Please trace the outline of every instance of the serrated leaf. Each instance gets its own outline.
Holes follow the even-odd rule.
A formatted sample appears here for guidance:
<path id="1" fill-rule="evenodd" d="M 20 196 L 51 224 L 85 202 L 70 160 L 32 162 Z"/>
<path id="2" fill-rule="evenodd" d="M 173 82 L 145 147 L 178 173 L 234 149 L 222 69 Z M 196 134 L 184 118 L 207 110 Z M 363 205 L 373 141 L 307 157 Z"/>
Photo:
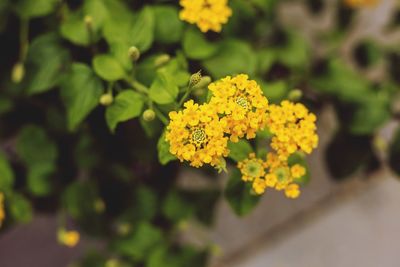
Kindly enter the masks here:
<path id="1" fill-rule="evenodd" d="M 228 148 L 230 151 L 228 157 L 237 162 L 241 161 L 245 159 L 249 156 L 249 154 L 253 152 L 253 150 L 249 142 L 245 140 L 238 140 L 240 141 L 236 143 L 229 141 L 228 144 Z"/>
<path id="2" fill-rule="evenodd" d="M 179 93 L 179 89 L 173 76 L 166 72 L 161 72 L 159 71 L 149 90 L 149 95 L 150 99 L 151 99 L 158 104 L 168 104 L 174 102 Z"/>
<path id="3" fill-rule="evenodd" d="M 141 52 L 143 52 L 149 49 L 153 43 L 155 22 L 153 10 L 149 7 L 144 7 L 135 21 L 132 28 L 131 28 L 129 36 L 130 36 L 130 45 L 136 46 Z"/>
<path id="4" fill-rule="evenodd" d="M 104 90 L 101 82 L 90 68 L 86 65 L 78 63 L 74 63 L 71 68 L 70 72 L 64 78 L 61 84 L 61 95 L 67 110 L 68 130 L 75 130 L 77 127 L 86 117 L 99 103 L 99 99 Z"/>
<path id="5" fill-rule="evenodd" d="M 165 139 L 165 133 L 163 133 L 160 137 L 157 144 L 158 156 L 159 162 L 163 165 L 165 165 L 171 161 L 176 160 L 176 157 L 170 153 L 170 145 Z"/>
<path id="6" fill-rule="evenodd" d="M 211 57 L 217 52 L 219 45 L 215 43 L 209 42 L 205 39 L 204 35 L 196 29 L 190 27 L 184 34 L 182 42 L 183 49 L 187 57 L 191 59 L 199 60 L 203 60 Z"/>
<path id="7" fill-rule="evenodd" d="M 27 19 L 44 16 L 50 14 L 55 8 L 59 2 L 59 0 L 34 0 L 36 1 L 28 0 L 15 0 L 17 1 L 13 1 L 13 5 L 14 9 L 21 18 L 26 19 Z"/>
<path id="8" fill-rule="evenodd" d="M 97 75 L 98 75 L 105 80 L 110 81 L 114 81 L 119 80 L 125 77 L 126 75 L 125 71 L 121 65 L 118 60 L 116 60 L 113 56 L 104 54 L 102 55 L 98 55 L 94 57 L 93 62 L 93 67 Z"/>
<path id="9" fill-rule="evenodd" d="M 144 103 L 143 97 L 139 94 L 131 90 L 126 90 L 117 95 L 117 96 L 114 100 L 113 104 L 108 107 L 106 111 L 106 120 L 110 130 L 114 132 L 116 127 L 119 122 L 123 122 L 133 118 L 138 117 L 141 113 Z"/>
<path id="10" fill-rule="evenodd" d="M 24 82 L 28 94 L 35 94 L 47 91 L 55 87 L 60 80 L 62 72 L 67 66 L 69 62 L 69 54 L 67 50 L 63 48 L 57 35 L 52 33 L 40 36 L 35 39 L 30 46 L 28 53 L 26 65 L 27 73 Z"/>
<path id="11" fill-rule="evenodd" d="M 184 24 L 179 18 L 178 10 L 172 6 L 162 5 L 164 6 L 154 6 L 153 8 L 155 20 L 155 39 L 159 42 L 163 43 L 168 44 L 180 41 L 183 30 Z"/>

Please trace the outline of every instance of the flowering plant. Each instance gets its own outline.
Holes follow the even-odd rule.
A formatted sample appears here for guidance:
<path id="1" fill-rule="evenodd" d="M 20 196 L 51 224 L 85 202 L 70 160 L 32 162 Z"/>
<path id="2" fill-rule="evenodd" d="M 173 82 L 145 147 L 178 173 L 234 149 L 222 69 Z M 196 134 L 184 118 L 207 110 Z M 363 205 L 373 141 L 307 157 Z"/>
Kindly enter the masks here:
<path id="1" fill-rule="evenodd" d="M 160 267 L 205 266 L 212 246 L 194 246 L 181 241 L 178 234 L 187 222 L 195 220 L 211 226 L 216 203 L 223 197 L 238 215 L 246 215 L 255 207 L 263 193 L 269 194 L 269 189 L 281 190 L 287 198 L 295 199 L 311 177 L 305 157 L 318 147 L 317 116 L 326 106 L 333 105 L 339 118 L 340 127 L 327 149 L 328 166 L 334 177 L 341 178 L 349 175 L 361 166 L 372 166 L 375 161 L 372 139 L 379 128 L 392 117 L 390 102 L 396 91 L 390 78 L 377 85 L 349 67 L 336 57 L 339 48 L 331 44 L 337 33 L 343 32 L 355 8 L 363 7 L 362 1 L 343 1 L 338 6 L 340 17 L 336 28 L 323 36 L 318 35 L 318 42 L 330 48 L 322 55 L 314 51 L 312 42 L 279 20 L 279 7 L 292 1 L 262 0 L 182 0 L 178 1 L 68 0 L 0 0 L 0 33 L 4 48 L 0 52 L 1 63 L 0 82 L 0 211 L 1 232 L 18 223 L 29 223 L 36 214 L 50 213 L 58 217 L 57 242 L 68 247 L 78 246 L 81 238 L 96 238 L 107 245 L 104 253 L 90 254 L 82 259 L 81 266 L 137 266 Z M 219 180 L 218 173 L 225 172 L 230 178 L 223 187 L 203 188 L 187 188 L 179 184 L 182 170 L 199 171 L 211 182 Z M 393 145 L 391 161 L 399 157 L 399 147 Z M 318 5 L 309 0 L 311 10 L 318 12 Z M 378 48 L 368 45 L 367 51 L 384 51 Z M 339 158 L 345 147 L 350 151 Z"/>

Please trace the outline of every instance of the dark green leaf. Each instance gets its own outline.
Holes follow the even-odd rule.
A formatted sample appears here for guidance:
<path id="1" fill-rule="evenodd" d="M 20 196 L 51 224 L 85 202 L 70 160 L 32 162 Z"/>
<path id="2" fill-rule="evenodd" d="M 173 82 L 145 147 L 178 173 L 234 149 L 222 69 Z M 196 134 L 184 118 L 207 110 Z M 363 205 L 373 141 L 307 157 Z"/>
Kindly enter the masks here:
<path id="1" fill-rule="evenodd" d="M 4 192 L 7 191 L 11 190 L 14 183 L 14 173 L 6 157 L 3 153 L 0 152 L 0 191 Z"/>
<path id="2" fill-rule="evenodd" d="M 170 153 L 170 147 L 169 143 L 165 140 L 165 133 L 163 133 L 160 137 L 157 144 L 158 155 L 159 161 L 162 165 L 166 165 L 167 163 L 171 161 L 176 160 L 176 157 Z"/>
<path id="3" fill-rule="evenodd" d="M 225 193 L 225 197 L 233 210 L 238 216 L 243 216 L 251 212 L 255 207 L 260 200 L 260 196 L 254 195 L 252 193 L 251 184 L 245 182 L 241 180 L 241 173 L 237 168 L 231 171 L 230 177 L 227 184 Z"/>
<path id="4" fill-rule="evenodd" d="M 230 150 L 229 157 L 230 158 L 237 162 L 241 161 L 245 159 L 249 156 L 249 154 L 253 152 L 253 150 L 249 142 L 243 139 L 238 141 L 240 142 L 234 143 L 230 141 L 228 143 L 228 149 Z"/>
<path id="5" fill-rule="evenodd" d="M 182 44 L 184 51 L 188 58 L 198 60 L 203 60 L 211 57 L 217 52 L 219 45 L 215 43 L 208 42 L 200 31 L 196 29 L 191 27 L 184 33 Z"/>
<path id="6" fill-rule="evenodd" d="M 114 132 L 116 127 L 119 122 L 123 122 L 133 118 L 138 117 L 141 113 L 143 107 L 144 101 L 143 97 L 139 94 L 131 90 L 126 90 L 117 95 L 112 105 L 107 108 L 106 115 L 106 120 L 109 127 Z"/>
<path id="7" fill-rule="evenodd" d="M 18 222 L 25 223 L 29 223 L 32 219 L 33 215 L 33 211 L 30 203 L 23 195 L 17 194 L 13 194 L 9 199 L 8 204 L 9 202 L 9 208 L 11 216 L 12 217 Z"/>
<path id="8" fill-rule="evenodd" d="M 54 34 L 47 34 L 38 37 L 31 43 L 29 50 L 26 65 L 27 73 L 24 82 L 26 82 L 26 89 L 29 94 L 37 94 L 54 88 L 59 82 L 63 69 L 65 69 L 69 61 L 69 53 L 61 46 L 59 38 Z"/>
<path id="9" fill-rule="evenodd" d="M 61 87 L 61 95 L 67 110 L 68 128 L 73 131 L 98 104 L 99 99 L 103 92 L 103 87 L 101 82 L 87 65 L 76 63 L 72 65 L 71 70 L 62 82 Z"/>
<path id="10" fill-rule="evenodd" d="M 178 11 L 175 7 L 171 6 L 154 6 L 153 8 L 155 19 L 156 17 L 155 24 L 155 39 L 159 42 L 168 44 L 178 42 L 181 38 L 183 30 L 183 22 L 179 18 Z"/>
<path id="11" fill-rule="evenodd" d="M 36 1 L 28 0 L 17 0 L 12 2 L 15 10 L 20 17 L 24 19 L 28 19 L 38 17 L 44 16 L 49 14 L 54 10 L 56 6 L 59 2 L 59 0 L 34 0 Z"/>

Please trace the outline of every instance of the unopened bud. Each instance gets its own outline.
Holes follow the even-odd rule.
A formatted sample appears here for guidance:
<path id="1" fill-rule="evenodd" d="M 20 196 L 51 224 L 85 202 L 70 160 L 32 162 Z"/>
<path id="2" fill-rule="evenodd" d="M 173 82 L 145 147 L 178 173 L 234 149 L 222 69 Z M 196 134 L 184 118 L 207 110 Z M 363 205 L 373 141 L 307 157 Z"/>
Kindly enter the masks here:
<path id="1" fill-rule="evenodd" d="M 25 68 L 23 63 L 21 62 L 19 62 L 15 64 L 12 70 L 11 80 L 15 83 L 20 83 L 24 77 L 25 73 Z"/>
<path id="2" fill-rule="evenodd" d="M 140 58 L 140 52 L 137 47 L 133 46 L 129 48 L 128 53 L 128 54 L 131 59 L 131 60 L 136 61 Z"/>
<path id="3" fill-rule="evenodd" d="M 112 104 L 113 102 L 113 95 L 109 93 L 105 94 L 104 94 L 101 96 L 99 101 L 101 105 L 106 106 L 108 106 Z"/>
<path id="4" fill-rule="evenodd" d="M 164 65 L 170 61 L 170 56 L 168 54 L 165 54 L 158 56 L 155 60 L 154 64 L 156 68 L 160 67 Z"/>
<path id="5" fill-rule="evenodd" d="M 92 16 L 88 15 L 87 14 L 84 18 L 84 22 L 86 26 L 86 27 L 91 28 L 93 23 L 93 19 Z"/>
<path id="6" fill-rule="evenodd" d="M 144 120 L 148 122 L 153 121 L 155 117 L 156 114 L 155 113 L 152 109 L 148 109 L 144 111 L 142 115 Z"/>
<path id="7" fill-rule="evenodd" d="M 119 260 L 115 259 L 110 259 L 105 263 L 105 267 L 119 267 L 120 265 L 120 264 Z"/>
<path id="8" fill-rule="evenodd" d="M 288 95 L 288 99 L 292 101 L 297 101 L 301 99 L 303 95 L 302 91 L 298 89 L 293 89 L 295 90 L 291 90 Z"/>
<path id="9" fill-rule="evenodd" d="M 203 76 L 198 83 L 194 86 L 193 87 L 194 89 L 198 89 L 207 87 L 211 82 L 211 77 L 207 76 Z"/>
<path id="10" fill-rule="evenodd" d="M 191 75 L 189 82 L 189 86 L 192 87 L 198 84 L 201 80 L 202 79 L 201 70 L 199 70 L 199 71 Z"/>

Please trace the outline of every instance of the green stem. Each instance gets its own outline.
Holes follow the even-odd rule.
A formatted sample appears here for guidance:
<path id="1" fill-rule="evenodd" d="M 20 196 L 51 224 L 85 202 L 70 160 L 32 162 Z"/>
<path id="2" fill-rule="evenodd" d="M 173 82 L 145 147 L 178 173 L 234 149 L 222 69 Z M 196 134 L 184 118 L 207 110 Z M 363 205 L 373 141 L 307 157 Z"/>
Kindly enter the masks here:
<path id="1" fill-rule="evenodd" d="M 153 106 L 153 108 L 151 109 L 153 109 L 155 113 L 158 118 L 165 126 L 169 124 L 169 121 L 167 117 L 157 108 L 155 107 L 157 106 Z"/>
<path id="2" fill-rule="evenodd" d="M 193 87 L 189 86 L 186 91 L 184 95 L 182 97 L 178 104 L 178 107 L 181 107 L 186 99 L 187 99 L 191 92 Z"/>
<path id="3" fill-rule="evenodd" d="M 149 91 L 149 88 L 142 84 L 136 80 L 135 80 L 128 76 L 128 77 L 125 78 L 125 81 L 130 84 L 133 88 L 134 89 L 139 92 L 143 94 L 148 95 Z"/>
<path id="4" fill-rule="evenodd" d="M 29 44 L 29 20 L 23 19 L 20 23 L 20 53 L 19 57 L 20 62 L 24 62 L 26 58 L 28 50 Z"/>

